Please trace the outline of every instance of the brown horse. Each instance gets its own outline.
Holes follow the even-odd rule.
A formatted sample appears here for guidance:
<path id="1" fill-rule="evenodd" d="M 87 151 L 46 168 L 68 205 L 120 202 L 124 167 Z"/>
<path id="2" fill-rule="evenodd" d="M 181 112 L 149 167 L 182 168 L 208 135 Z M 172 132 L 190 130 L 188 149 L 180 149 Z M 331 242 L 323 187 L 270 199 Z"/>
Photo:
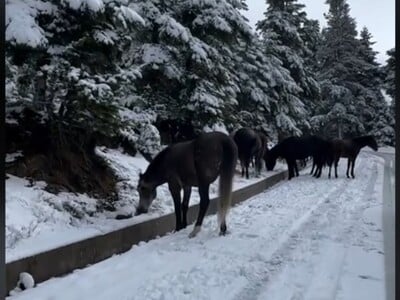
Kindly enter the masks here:
<path id="1" fill-rule="evenodd" d="M 226 216 L 231 203 L 232 183 L 238 154 L 237 148 L 233 140 L 228 136 L 219 132 L 212 132 L 210 133 L 204 133 L 192 141 L 177 143 L 167 147 L 158 154 L 150 164 L 144 174 L 140 174 L 139 179 L 138 190 L 140 198 L 138 208 L 137 206 L 136 215 L 147 212 L 149 207 L 156 196 L 156 187 L 167 182 L 174 202 L 176 221 L 176 229 L 177 231 L 187 226 L 187 213 L 192 186 L 198 186 L 200 197 L 200 207 L 198 217 L 194 228 L 188 237 L 193 237 L 200 231 L 203 220 L 209 205 L 209 187 L 220 175 L 219 186 L 218 220 L 220 228 L 220 234 L 225 234 L 227 229 L 226 222 Z M 181 192 L 182 188 L 184 193 L 181 207 Z"/>
<path id="2" fill-rule="evenodd" d="M 257 176 L 260 174 L 262 165 L 261 161 L 264 153 L 262 146 L 262 140 L 260 136 L 257 132 L 250 128 L 243 127 L 231 134 L 237 146 L 238 150 L 238 156 L 241 164 L 242 174 L 242 178 L 245 174 L 247 179 L 249 178 L 249 173 L 248 171 L 250 163 L 254 156 L 255 160 L 255 167 Z"/>
<path id="3" fill-rule="evenodd" d="M 360 151 L 363 147 L 368 146 L 374 150 L 374 151 L 378 151 L 378 146 L 373 136 L 367 135 L 368 136 L 363 136 L 350 139 L 335 139 L 331 141 L 331 146 L 333 150 L 333 161 L 335 168 L 335 177 L 338 178 L 337 172 L 337 168 L 340 157 L 348 158 L 347 170 L 346 174 L 347 178 L 350 178 L 349 173 L 351 167 L 351 174 L 352 178 L 355 178 L 354 173 L 354 169 L 355 161 Z M 331 173 L 331 166 L 329 166 L 329 178 Z"/>

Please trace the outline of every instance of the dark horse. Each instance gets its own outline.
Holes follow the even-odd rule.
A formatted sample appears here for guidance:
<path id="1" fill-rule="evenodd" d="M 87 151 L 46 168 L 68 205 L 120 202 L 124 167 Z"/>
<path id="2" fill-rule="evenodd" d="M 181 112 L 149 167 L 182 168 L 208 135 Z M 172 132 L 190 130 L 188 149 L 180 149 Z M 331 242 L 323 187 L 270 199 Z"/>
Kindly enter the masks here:
<path id="1" fill-rule="evenodd" d="M 331 141 L 333 154 L 334 156 L 333 160 L 335 168 L 335 177 L 338 178 L 337 172 L 337 168 L 340 157 L 348 158 L 347 170 L 346 174 L 347 178 L 350 178 L 349 173 L 351 167 L 351 177 L 355 179 L 354 170 L 355 161 L 362 147 L 368 146 L 374 150 L 374 151 L 378 151 L 378 146 L 373 136 L 369 135 L 364 136 L 348 139 L 334 139 Z M 331 165 L 329 171 L 329 177 L 331 172 Z"/>
<path id="2" fill-rule="evenodd" d="M 156 187 L 167 182 L 174 202 L 176 221 L 176 229 L 177 231 L 187 226 L 187 213 L 192 186 L 198 186 L 200 197 L 200 207 L 197 220 L 194 228 L 188 237 L 193 237 L 200 231 L 203 220 L 209 205 L 209 187 L 220 175 L 219 188 L 218 221 L 220 228 L 220 234 L 225 234 L 227 229 L 226 222 L 226 216 L 231 203 L 232 184 L 237 158 L 237 148 L 233 140 L 225 134 L 218 132 L 202 133 L 198 138 L 190 141 L 177 143 L 167 147 L 158 154 L 150 164 L 144 174 L 140 174 L 139 179 L 138 190 L 140 198 L 136 214 L 146 213 L 149 207 L 156 195 Z M 182 188 L 184 193 L 181 207 L 181 192 Z"/>
<path id="3" fill-rule="evenodd" d="M 326 165 L 330 167 L 331 167 L 332 163 L 333 163 L 334 155 L 331 141 L 320 139 L 317 144 L 315 151 L 317 152 L 315 156 L 314 154 L 312 168 L 310 174 L 314 174 L 312 175 L 316 177 L 320 177 L 322 171 L 322 167 Z M 330 172 L 329 174 L 329 179 L 330 177 Z"/>
<path id="4" fill-rule="evenodd" d="M 288 179 L 290 180 L 293 177 L 299 175 L 297 167 L 296 160 L 300 160 L 305 159 L 310 156 L 312 156 L 317 166 L 321 168 L 325 160 L 325 156 L 321 150 L 320 151 L 321 146 L 325 141 L 321 138 L 316 136 L 296 137 L 292 136 L 283 140 L 268 151 L 265 156 L 265 161 L 267 170 L 272 171 L 276 163 L 277 158 L 280 157 L 284 158 L 287 162 L 289 175 Z M 321 175 L 320 172 L 315 176 L 318 177 Z"/>
<path id="5" fill-rule="evenodd" d="M 262 165 L 261 161 L 264 153 L 263 142 L 260 136 L 257 132 L 250 128 L 243 127 L 236 131 L 231 134 L 237 146 L 238 150 L 238 156 L 241 164 L 242 174 L 242 178 L 246 173 L 246 178 L 249 179 L 249 174 L 248 169 L 251 162 L 254 156 L 255 158 L 256 175 L 260 174 Z"/>

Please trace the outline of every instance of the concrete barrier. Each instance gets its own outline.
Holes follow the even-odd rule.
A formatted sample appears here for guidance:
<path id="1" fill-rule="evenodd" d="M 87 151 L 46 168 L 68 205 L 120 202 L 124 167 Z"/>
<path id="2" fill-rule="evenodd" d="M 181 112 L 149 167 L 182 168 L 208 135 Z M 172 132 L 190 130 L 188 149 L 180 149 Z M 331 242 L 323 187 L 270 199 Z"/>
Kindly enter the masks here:
<path id="1" fill-rule="evenodd" d="M 6 264 L 6 283 L 7 293 L 15 287 L 21 272 L 29 272 L 34 278 L 36 283 L 40 283 L 53 277 L 61 276 L 71 272 L 76 269 L 83 268 L 89 265 L 94 264 L 110 257 L 115 254 L 119 254 L 128 251 L 133 245 L 143 241 L 148 241 L 158 236 L 162 236 L 175 229 L 175 214 L 171 213 L 166 215 L 117 230 L 112 232 L 87 239 L 64 246 L 11 262 Z M 283 171 L 251 185 L 244 187 L 233 192 L 232 199 L 232 205 L 242 202 L 264 191 L 265 189 L 274 185 L 287 177 L 287 171 Z M 188 211 L 188 223 L 192 225 L 198 215 L 199 203 L 190 207 Z M 217 213 L 217 198 L 210 199 L 210 205 L 206 215 Z"/>

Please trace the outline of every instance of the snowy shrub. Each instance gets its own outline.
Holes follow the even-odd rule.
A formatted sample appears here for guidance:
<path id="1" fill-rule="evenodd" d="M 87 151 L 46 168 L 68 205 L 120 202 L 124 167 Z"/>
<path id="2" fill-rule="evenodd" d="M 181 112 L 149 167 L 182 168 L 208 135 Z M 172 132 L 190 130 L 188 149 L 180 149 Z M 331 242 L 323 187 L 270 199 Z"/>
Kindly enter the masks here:
<path id="1" fill-rule="evenodd" d="M 144 153 L 149 154 L 153 157 L 161 150 L 161 140 L 160 135 L 156 127 L 150 124 L 144 124 L 140 130 L 140 134 L 137 141 L 137 146 L 139 150 L 140 151 Z"/>

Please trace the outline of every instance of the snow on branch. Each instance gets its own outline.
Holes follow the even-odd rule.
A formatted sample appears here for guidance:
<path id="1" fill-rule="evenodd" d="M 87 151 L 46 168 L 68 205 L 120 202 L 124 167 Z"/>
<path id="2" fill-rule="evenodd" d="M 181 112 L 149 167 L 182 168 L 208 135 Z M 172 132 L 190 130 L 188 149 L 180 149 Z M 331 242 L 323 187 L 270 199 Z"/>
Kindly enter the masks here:
<path id="1" fill-rule="evenodd" d="M 191 35 L 187 28 L 186 28 L 175 20 L 175 19 L 171 17 L 166 15 L 162 15 L 157 21 L 160 26 L 160 30 L 159 28 L 160 35 L 165 35 L 186 43 L 189 41 Z"/>
<path id="2" fill-rule="evenodd" d="M 34 48 L 47 46 L 48 42 L 44 30 L 40 27 L 36 21 L 36 18 L 41 14 L 50 14 L 54 11 L 55 7 L 50 3 L 37 0 L 28 0 L 24 1 L 20 0 L 8 0 L 6 3 L 6 41 L 7 41 L 14 45 L 25 45 Z"/>

